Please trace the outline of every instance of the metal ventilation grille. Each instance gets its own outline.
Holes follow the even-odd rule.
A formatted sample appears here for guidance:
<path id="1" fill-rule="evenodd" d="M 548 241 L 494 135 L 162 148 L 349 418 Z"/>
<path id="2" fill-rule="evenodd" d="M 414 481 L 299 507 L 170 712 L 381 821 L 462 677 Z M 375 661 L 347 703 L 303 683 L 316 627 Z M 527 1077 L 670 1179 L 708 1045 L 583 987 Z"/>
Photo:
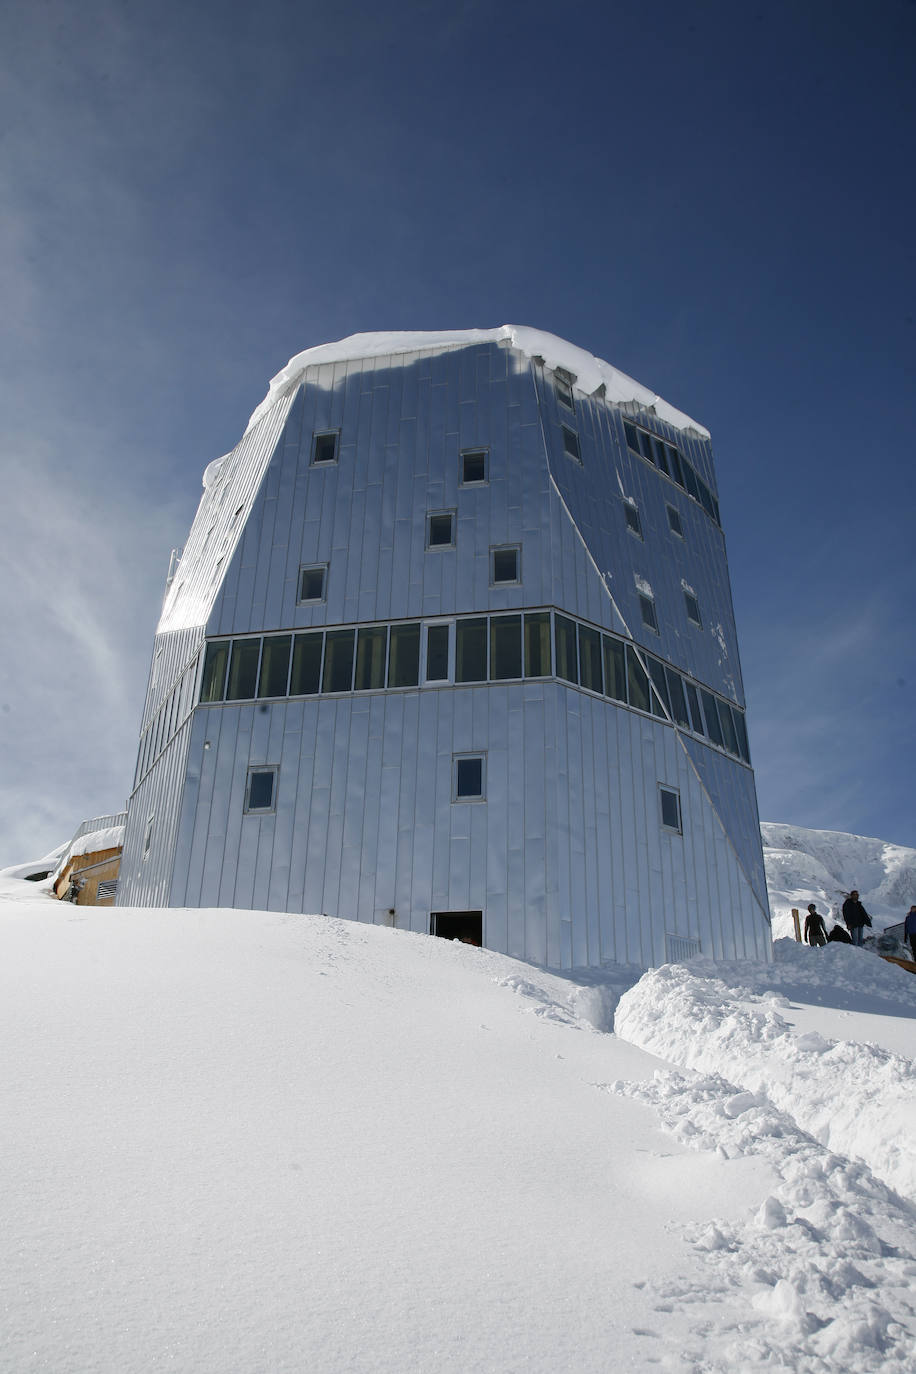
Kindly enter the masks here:
<path id="1" fill-rule="evenodd" d="M 115 897 L 117 888 L 117 879 L 101 880 L 98 885 L 97 900 L 100 901 L 109 899 Z"/>
<path id="2" fill-rule="evenodd" d="M 668 962 L 681 962 L 696 956 L 702 951 L 698 940 L 666 933 L 666 955 Z"/>

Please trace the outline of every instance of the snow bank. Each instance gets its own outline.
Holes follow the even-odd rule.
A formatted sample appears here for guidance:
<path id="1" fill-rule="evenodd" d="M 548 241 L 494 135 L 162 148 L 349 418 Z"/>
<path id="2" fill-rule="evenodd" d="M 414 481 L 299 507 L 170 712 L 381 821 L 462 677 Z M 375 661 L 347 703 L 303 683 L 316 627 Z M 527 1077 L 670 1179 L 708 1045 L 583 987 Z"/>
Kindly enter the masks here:
<path id="1" fill-rule="evenodd" d="M 247 428 L 251 429 L 274 403 L 302 381 L 307 368 L 354 359 L 398 355 L 426 350 L 442 350 L 491 342 L 506 342 L 530 358 L 540 355 L 549 368 L 563 368 L 575 376 L 577 389 L 590 395 L 604 386 L 608 401 L 625 404 L 633 401 L 642 408 L 653 408 L 660 419 L 681 430 L 692 430 L 708 440 L 709 432 L 688 416 L 671 406 L 652 391 L 604 361 L 553 334 L 523 326 L 505 325 L 494 329 L 473 329 L 446 331 L 421 331 L 357 334 L 335 342 L 322 344 L 299 353 L 271 380 L 267 395 L 253 413 Z"/>
<path id="2" fill-rule="evenodd" d="M 799 1035 L 778 1010 L 789 1005 L 770 966 L 768 991 L 756 992 L 724 980 L 722 970 L 710 961 L 694 960 L 686 965 L 668 965 L 648 973 L 619 1001 L 614 1030 L 627 1041 L 676 1064 L 706 1074 L 719 1075 L 747 1092 L 763 1094 L 779 1109 L 790 1114 L 799 1127 L 836 1153 L 865 1160 L 875 1175 L 910 1200 L 916 1200 L 916 1064 L 876 1045 L 829 1039 L 815 1031 Z M 886 979 L 900 985 L 902 997 L 912 996 L 913 976 L 860 950 L 840 946 L 808 952 L 812 980 L 831 986 L 838 971 L 854 982 L 860 969 L 871 986 Z M 757 965 L 757 977 L 763 981 L 765 966 Z"/>

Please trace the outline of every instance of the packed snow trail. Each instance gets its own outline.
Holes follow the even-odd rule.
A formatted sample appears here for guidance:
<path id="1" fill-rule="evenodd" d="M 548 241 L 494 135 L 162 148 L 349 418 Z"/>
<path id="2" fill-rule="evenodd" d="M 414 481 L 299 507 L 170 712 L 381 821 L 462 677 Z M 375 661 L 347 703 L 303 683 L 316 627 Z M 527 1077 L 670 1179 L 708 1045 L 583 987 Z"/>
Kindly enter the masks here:
<path id="1" fill-rule="evenodd" d="M 681 1351 L 687 1367 L 700 1372 L 731 1367 L 745 1374 L 775 1370 L 811 1374 L 832 1370 L 912 1374 L 916 1304 L 914 1296 L 916 1212 L 860 1165 L 833 1154 L 799 1130 L 792 1118 L 776 1110 L 764 1095 L 738 1090 L 719 1076 L 658 1071 L 652 1083 L 615 1082 L 608 1090 L 652 1106 L 679 1142 L 726 1159 L 764 1156 L 780 1182 L 754 1213 L 745 1219 L 729 1222 L 717 1220 L 684 1229 L 685 1239 L 706 1258 L 706 1282 L 699 1288 L 684 1283 L 639 1285 L 651 1289 L 658 1313 L 695 1313 L 692 1330 Z M 740 1319 L 714 1312 L 718 1303 Z"/>

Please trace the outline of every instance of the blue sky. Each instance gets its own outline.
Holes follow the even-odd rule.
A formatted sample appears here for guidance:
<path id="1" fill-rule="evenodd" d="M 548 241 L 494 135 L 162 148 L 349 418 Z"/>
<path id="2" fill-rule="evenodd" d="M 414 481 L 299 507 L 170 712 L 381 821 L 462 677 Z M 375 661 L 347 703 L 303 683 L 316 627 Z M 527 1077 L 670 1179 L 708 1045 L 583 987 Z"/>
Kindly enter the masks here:
<path id="1" fill-rule="evenodd" d="M 204 465 L 236 444 L 270 377 L 301 349 L 358 331 L 532 325 L 573 340 L 650 386 L 712 430 L 732 578 L 762 819 L 852 831 L 916 846 L 916 605 L 916 192 L 916 4 L 909 0 L 862 3 L 546 3 L 286 3 L 10 4 L 0 7 L 0 473 L 4 500 L 0 549 L 0 864 L 31 857 L 67 837 L 82 817 L 120 808 L 131 782 L 148 662 L 171 547 L 182 545 L 196 507 Z"/>

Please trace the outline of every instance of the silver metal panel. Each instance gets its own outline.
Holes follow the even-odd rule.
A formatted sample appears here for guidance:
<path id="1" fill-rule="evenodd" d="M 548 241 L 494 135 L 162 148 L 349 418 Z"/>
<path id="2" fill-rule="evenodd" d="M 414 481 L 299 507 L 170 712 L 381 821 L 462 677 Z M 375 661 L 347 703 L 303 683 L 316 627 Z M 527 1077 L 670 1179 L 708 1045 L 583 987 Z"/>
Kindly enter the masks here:
<path id="1" fill-rule="evenodd" d="M 768 942 L 752 773 L 746 767 L 661 722 L 555 681 L 496 683 L 196 707 L 190 723 L 178 724 L 191 702 L 177 685 L 201 648 L 202 624 L 187 623 L 191 607 L 207 604 L 207 633 L 219 636 L 550 605 L 634 638 L 722 694 L 742 700 L 722 534 L 695 501 L 625 446 L 621 412 L 599 399 L 575 395 L 582 465 L 563 454 L 561 424 L 571 422 L 544 370 L 507 347 L 486 344 L 424 354 L 356 360 L 310 368 L 299 391 L 276 406 L 227 459 L 205 495 L 181 566 L 188 590 L 173 598 L 157 648 L 143 723 L 149 733 L 168 710 L 160 754 L 132 796 L 120 899 L 321 912 L 426 931 L 431 910 L 482 910 L 488 946 L 554 967 L 663 961 L 666 934 L 718 955 L 765 954 Z M 467 751 L 486 754 L 487 800 L 453 801 L 453 756 Z M 255 764 L 278 768 L 275 813 L 245 815 L 247 770 Z M 490 549 L 505 543 L 521 546 L 522 585 L 490 588 Z M 712 486 L 709 447 L 640 415 L 640 423 L 673 439 Z M 326 602 L 296 605 L 300 566 L 327 563 Z M 459 451 L 479 445 L 489 449 L 488 485 L 460 486 Z M 456 548 L 426 549 L 427 514 L 455 510 Z M 660 824 L 659 782 L 679 791 L 684 833 L 668 833 Z M 658 637 L 641 629 L 635 575 L 651 583 L 661 624 Z M 338 462 L 316 466 L 311 461 L 314 432 L 340 430 Z M 685 621 L 682 581 L 695 589 L 706 624 L 700 631 Z M 638 541 L 625 528 L 621 496 L 638 504 L 644 537 Z M 139 849 L 151 810 L 158 816 L 153 850 L 145 861 Z M 680 511 L 686 538 L 678 542 L 668 527 L 667 502 Z"/>

